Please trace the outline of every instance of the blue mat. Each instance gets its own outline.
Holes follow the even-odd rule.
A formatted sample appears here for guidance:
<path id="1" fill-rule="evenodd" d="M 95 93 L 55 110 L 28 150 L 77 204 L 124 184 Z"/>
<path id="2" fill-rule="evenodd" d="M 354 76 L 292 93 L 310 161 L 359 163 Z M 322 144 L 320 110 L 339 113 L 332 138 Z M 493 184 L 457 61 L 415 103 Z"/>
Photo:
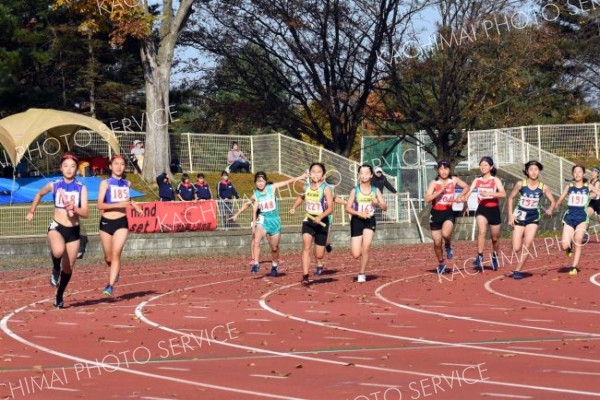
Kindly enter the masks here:
<path id="1" fill-rule="evenodd" d="M 29 203 L 32 202 L 35 195 L 44 185 L 55 180 L 60 179 L 61 175 L 56 175 L 45 177 L 37 177 L 19 178 L 14 181 L 6 178 L 0 178 L 0 205 Z M 96 177 L 78 177 L 75 179 L 84 184 L 88 191 L 88 201 L 97 201 L 99 186 L 103 179 Z M 131 189 L 129 194 L 132 198 L 144 196 L 145 194 Z M 52 202 L 52 194 L 50 192 L 42 198 L 42 202 Z"/>

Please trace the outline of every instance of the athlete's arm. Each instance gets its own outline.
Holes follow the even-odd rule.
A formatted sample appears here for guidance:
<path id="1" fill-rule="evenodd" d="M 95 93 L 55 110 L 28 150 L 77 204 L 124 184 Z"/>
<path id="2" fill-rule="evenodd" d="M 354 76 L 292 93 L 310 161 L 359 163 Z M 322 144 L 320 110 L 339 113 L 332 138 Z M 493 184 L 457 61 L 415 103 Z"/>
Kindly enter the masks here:
<path id="1" fill-rule="evenodd" d="M 501 180 L 499 178 L 495 177 L 494 178 L 496 182 L 497 191 L 492 193 L 491 194 L 492 197 L 500 198 L 504 198 L 506 197 L 506 193 L 503 185 Z"/>
<path id="2" fill-rule="evenodd" d="M 546 184 L 545 186 L 544 184 L 543 193 L 550 202 L 550 206 L 547 210 L 546 208 L 546 213 L 547 215 L 551 215 L 554 209 L 555 209 L 557 205 L 550 189 Z"/>
<path id="3" fill-rule="evenodd" d="M 559 198 L 556 203 L 556 207 L 559 207 L 565 199 L 567 197 L 568 193 L 569 185 L 565 185 L 564 189 L 560 197 Z"/>
<path id="4" fill-rule="evenodd" d="M 316 224 L 320 224 L 322 220 L 328 216 L 329 215 L 333 213 L 334 209 L 333 195 L 330 187 L 326 186 L 324 190 L 324 196 L 326 200 L 327 204 L 327 209 L 325 209 L 323 213 L 315 217 L 313 221 Z"/>
<path id="5" fill-rule="evenodd" d="M 290 214 L 295 214 L 296 210 L 296 209 L 304 200 L 304 194 L 302 194 L 298 196 L 289 211 Z"/>
<path id="6" fill-rule="evenodd" d="M 432 201 L 444 192 L 444 188 L 442 187 L 439 191 L 435 192 L 435 187 L 436 181 L 432 180 L 429 185 L 426 192 L 425 198 L 425 202 L 428 203 Z"/>
<path id="7" fill-rule="evenodd" d="M 345 210 L 348 214 L 356 216 L 363 218 L 364 217 L 363 213 L 359 213 L 358 211 L 354 210 L 353 205 L 355 201 L 355 188 L 353 188 L 350 193 L 349 196 Z"/>
<path id="8" fill-rule="evenodd" d="M 89 214 L 88 205 L 88 196 L 87 189 L 84 185 L 82 188 L 80 201 L 81 207 L 76 207 L 73 203 L 69 206 L 72 207 L 73 212 L 82 218 L 87 218 Z M 67 210 L 69 209 L 68 207 Z"/>
<path id="9" fill-rule="evenodd" d="M 600 189 L 599 189 L 594 185 L 590 185 L 588 186 L 590 191 L 591 192 L 592 192 L 597 195 L 600 196 Z"/>
<path id="10" fill-rule="evenodd" d="M 49 183 L 42 187 L 36 194 L 33 199 L 32 204 L 26 217 L 26 221 L 31 221 L 40 202 L 42 197 L 48 193 L 52 192 L 53 188 L 52 184 L 50 181 Z"/>
<path id="11" fill-rule="evenodd" d="M 307 173 L 303 173 L 303 174 L 297 177 L 289 179 L 285 181 L 277 182 L 276 182 L 270 185 L 274 189 L 278 189 L 281 187 L 283 187 L 296 182 L 297 181 L 306 179 L 309 175 Z"/>
<path id="12" fill-rule="evenodd" d="M 254 198 L 254 194 L 250 199 L 250 200 L 244 203 L 244 204 L 236 214 L 229 218 L 231 220 L 235 221 L 239 216 L 240 215 L 251 206 L 253 205 Z M 253 221 L 251 222 L 254 222 L 255 217 L 253 217 Z M 254 212 L 254 216 L 256 213 L 257 212 Z"/>

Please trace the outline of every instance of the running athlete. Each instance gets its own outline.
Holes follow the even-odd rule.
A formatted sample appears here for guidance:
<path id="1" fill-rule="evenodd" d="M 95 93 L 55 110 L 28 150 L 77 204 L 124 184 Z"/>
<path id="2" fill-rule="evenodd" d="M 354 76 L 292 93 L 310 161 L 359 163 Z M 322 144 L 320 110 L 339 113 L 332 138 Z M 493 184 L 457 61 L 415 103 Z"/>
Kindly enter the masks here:
<path id="1" fill-rule="evenodd" d="M 365 270 L 369 259 L 369 252 L 375 231 L 376 227 L 375 208 L 386 211 L 387 207 L 380 190 L 371 184 L 373 176 L 373 168 L 369 165 L 362 165 L 359 170 L 359 176 L 360 182 L 356 187 L 351 190 L 346 207 L 346 212 L 351 215 L 350 227 L 351 229 L 351 254 L 357 261 L 360 257 L 360 270 L 356 281 L 360 283 L 366 282 Z"/>
<path id="2" fill-rule="evenodd" d="M 463 195 L 463 199 L 468 199 L 470 192 L 476 190 L 478 194 L 478 207 L 475 214 L 478 228 L 478 238 L 477 243 L 478 249 L 478 253 L 473 263 L 473 268 L 483 270 L 483 254 L 485 242 L 485 237 L 488 225 L 490 228 L 490 234 L 493 246 L 492 263 L 492 268 L 495 272 L 499 266 L 497 254 L 499 249 L 499 241 L 501 226 L 501 217 L 499 205 L 499 198 L 504 198 L 506 195 L 503 185 L 499 178 L 495 177 L 496 171 L 492 158 L 485 156 L 479 161 L 481 176 L 475 179 L 472 184 L 469 191 Z"/>
<path id="3" fill-rule="evenodd" d="M 99 225 L 99 235 L 106 263 L 110 269 L 108 283 L 102 293 L 108 297 L 112 296 L 115 283 L 118 282 L 121 266 L 121 255 L 127 239 L 128 229 L 127 208 L 131 205 L 138 215 L 143 215 L 143 210 L 130 197 L 130 182 L 123 177 L 126 166 L 126 160 L 122 154 L 114 154 L 111 159 L 109 166 L 111 173 L 111 177 L 101 182 L 99 186 L 97 207 L 101 214 Z"/>
<path id="4" fill-rule="evenodd" d="M 508 222 L 509 226 L 513 227 L 512 239 L 513 251 L 517 257 L 518 263 L 512 274 L 513 279 L 522 279 L 523 277 L 521 270 L 525 262 L 526 257 L 522 252 L 523 246 L 527 251 L 533 241 L 538 228 L 539 222 L 542 216 L 540 200 L 544 195 L 550 202 L 550 206 L 545 211 L 546 215 L 551 216 L 556 204 L 550 189 L 548 186 L 540 182 L 539 175 L 543 169 L 543 165 L 537 161 L 533 160 L 525 164 L 524 173 L 526 177 L 516 183 L 508 198 L 507 213 L 508 211 Z M 517 207 L 513 209 L 515 198 L 519 195 L 517 202 Z"/>
<path id="5" fill-rule="evenodd" d="M 334 208 L 332 191 L 325 181 L 324 178 L 326 171 L 325 166 L 321 163 L 312 163 L 309 169 L 310 179 L 310 183 L 306 184 L 304 192 L 298 197 L 290 210 L 290 214 L 295 214 L 296 209 L 304 200 L 306 203 L 306 214 L 302 226 L 302 238 L 303 242 L 302 257 L 302 265 L 303 271 L 302 284 L 306 285 L 310 284 L 309 279 L 310 249 L 314 238 L 315 246 L 315 255 L 317 265 L 315 275 L 321 275 L 323 271 L 322 261 L 324 257 L 329 227 L 329 221 L 328 216 L 332 213 Z"/>
<path id="6" fill-rule="evenodd" d="M 329 222 L 329 227 L 326 245 L 325 247 L 328 254 L 333 251 L 333 247 L 331 243 L 332 237 L 332 232 L 334 212 L 328 216 Z M 347 204 L 347 201 L 340 197 L 335 194 L 335 185 L 331 181 L 330 176 L 326 180 L 327 185 L 331 188 L 333 198 L 335 203 L 343 205 L 344 209 Z"/>
<path id="7" fill-rule="evenodd" d="M 592 217 L 595 213 L 599 223 L 600 221 L 600 197 L 592 193 L 590 196 L 591 198 L 589 206 L 587 210 L 589 216 Z M 599 178 L 600 172 L 600 167 L 596 166 L 592 168 L 592 178 L 589 185 L 596 187 L 594 188 L 600 189 L 600 182 Z"/>
<path id="8" fill-rule="evenodd" d="M 257 172 L 254 179 L 256 186 L 253 192 L 254 210 L 253 216 L 254 248 L 253 254 L 255 258 L 251 271 L 253 273 L 259 272 L 260 245 L 263 237 L 267 237 L 271 249 L 272 265 L 270 274 L 273 278 L 278 276 L 279 250 L 279 243 L 281 235 L 281 224 L 277 199 L 275 194 L 275 190 L 300 180 L 306 179 L 306 174 L 284 181 L 271 184 L 267 184 L 267 176 L 265 172 Z"/>
<path id="9" fill-rule="evenodd" d="M 462 188 L 463 192 L 468 192 L 469 188 L 468 184 L 457 177 L 452 175 L 451 170 L 451 163 L 447 160 L 440 160 L 437 165 L 438 176 L 430 182 L 425 197 L 425 202 L 431 202 L 432 206 L 430 218 L 430 226 L 435 254 L 438 260 L 438 265 L 437 270 L 438 274 L 444 274 L 446 270 L 442 248 L 442 242 L 445 242 L 445 251 L 447 260 L 453 259 L 453 250 L 451 244 L 452 233 L 455 220 L 455 215 L 452 207 L 455 202 L 462 202 L 462 196 L 456 199 L 456 186 Z"/>
<path id="10" fill-rule="evenodd" d="M 50 284 L 57 289 L 53 306 L 60 309 L 64 307 L 63 295 L 71 278 L 80 243 L 80 218 L 88 218 L 88 199 L 86 186 L 75 180 L 78 162 L 78 158 L 70 153 L 66 153 L 61 157 L 60 168 L 63 177 L 42 187 L 35 196 L 30 209 L 26 217 L 26 221 L 32 221 L 38 205 L 44 195 L 51 192 L 54 200 L 54 214 L 48 228 L 48 237 L 53 265 L 53 269 L 50 280 Z"/>
<path id="11" fill-rule="evenodd" d="M 582 165 L 575 164 L 572 169 L 573 180 L 569 184 L 565 186 L 563 192 L 557 202 L 558 206 L 568 197 L 568 207 L 563 216 L 563 227 L 561 243 L 562 248 L 570 258 L 573 255 L 572 244 L 575 244 L 574 258 L 568 274 L 575 275 L 578 273 L 578 266 L 581 256 L 583 238 L 587 231 L 589 220 L 587 210 L 590 200 L 590 193 L 600 195 L 600 189 L 590 185 L 584 177 L 585 169 Z"/>

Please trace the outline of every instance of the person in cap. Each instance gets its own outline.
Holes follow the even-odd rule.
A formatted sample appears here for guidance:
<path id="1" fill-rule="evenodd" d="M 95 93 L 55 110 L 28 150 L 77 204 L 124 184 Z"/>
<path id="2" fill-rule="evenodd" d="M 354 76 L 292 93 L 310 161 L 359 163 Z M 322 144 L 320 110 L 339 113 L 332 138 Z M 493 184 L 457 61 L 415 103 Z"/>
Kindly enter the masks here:
<path id="1" fill-rule="evenodd" d="M 168 176 L 167 173 L 162 173 L 156 178 L 156 182 L 158 187 L 159 195 L 159 201 L 175 201 L 175 192 Z"/>
<path id="2" fill-rule="evenodd" d="M 593 193 L 592 192 L 590 203 L 587 211 L 589 216 L 592 217 L 595 213 L 600 223 L 600 197 Z M 600 189 L 600 182 L 599 178 L 600 172 L 600 167 L 596 166 L 592 168 L 592 178 L 590 181 L 590 185 Z"/>
<path id="3" fill-rule="evenodd" d="M 453 259 L 453 250 L 451 244 L 452 233 L 455 220 L 455 214 L 452 207 L 455 202 L 465 202 L 462 197 L 456 197 L 456 187 L 460 187 L 463 191 L 467 192 L 469 188 L 468 184 L 452 174 L 450 161 L 446 160 L 442 160 L 437 163 L 437 168 L 438 176 L 430 182 L 425 195 L 425 202 L 431 202 L 430 227 L 433 241 L 434 251 L 438 261 L 437 273 L 441 274 L 445 273 L 447 267 L 445 263 L 442 248 L 442 242 L 445 242 L 445 251 L 447 260 Z"/>
<path id="4" fill-rule="evenodd" d="M 564 189 L 556 204 L 560 205 L 565 199 L 568 199 L 568 207 L 562 218 L 563 226 L 561 245 L 567 256 L 570 257 L 574 256 L 572 264 L 569 269 L 569 275 L 575 275 L 579 272 L 578 267 L 581 258 L 582 248 L 585 243 L 584 237 L 586 236 L 589 220 L 589 216 L 587 212 L 591 194 L 600 195 L 600 189 L 594 186 L 591 186 L 585 177 L 585 167 L 577 164 L 572 167 L 572 173 L 573 179 L 569 184 L 565 185 Z"/>
<path id="5" fill-rule="evenodd" d="M 397 194 L 397 190 L 393 186 L 387 179 L 383 172 L 383 169 L 380 167 L 374 167 L 374 175 L 372 181 L 372 185 L 380 190 L 383 195 L 384 191 L 384 188 L 386 188 L 392 192 L 392 193 Z"/>
<path id="6" fill-rule="evenodd" d="M 478 200 L 478 207 L 475 213 L 478 230 L 477 247 L 478 252 L 473 264 L 473 268 L 483 271 L 484 250 L 486 234 L 489 225 L 493 249 L 491 260 L 492 268 L 495 272 L 499 266 L 498 257 L 500 233 L 501 229 L 501 215 L 499 205 L 499 199 L 507 196 L 503 185 L 500 179 L 496 177 L 496 169 L 493 161 L 491 157 L 485 156 L 480 159 L 479 165 L 481 176 L 475 179 L 472 184 L 469 191 L 463 194 L 463 199 L 468 199 L 471 192 L 476 191 Z"/>
<path id="7" fill-rule="evenodd" d="M 525 164 L 524 173 L 526 177 L 516 183 L 508 198 L 508 204 L 507 209 L 509 226 L 513 228 L 512 239 L 513 250 L 517 258 L 518 263 L 512 274 L 513 279 L 523 279 L 521 271 L 526 259 L 525 251 L 530 254 L 530 247 L 535 237 L 542 215 L 541 200 L 544 195 L 550 201 L 550 205 L 545 211 L 546 215 L 551 215 L 556 205 L 555 201 L 549 187 L 540 181 L 540 173 L 543 169 L 543 165 L 539 161 L 531 160 Z M 515 199 L 518 194 L 517 206 L 513 208 Z"/>

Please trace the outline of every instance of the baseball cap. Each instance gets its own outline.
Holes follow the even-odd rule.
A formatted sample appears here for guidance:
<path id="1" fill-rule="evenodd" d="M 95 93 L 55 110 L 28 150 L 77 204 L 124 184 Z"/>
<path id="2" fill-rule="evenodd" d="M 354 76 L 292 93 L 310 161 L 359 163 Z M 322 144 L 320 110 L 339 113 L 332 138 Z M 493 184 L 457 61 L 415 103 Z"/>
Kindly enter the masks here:
<path id="1" fill-rule="evenodd" d="M 374 170 L 375 174 L 376 173 L 380 172 L 383 173 L 383 171 L 381 167 L 376 167 Z"/>
<path id="2" fill-rule="evenodd" d="M 133 143 L 133 145 L 137 145 L 138 143 L 142 143 L 142 141 L 138 140 L 134 140 Z"/>

